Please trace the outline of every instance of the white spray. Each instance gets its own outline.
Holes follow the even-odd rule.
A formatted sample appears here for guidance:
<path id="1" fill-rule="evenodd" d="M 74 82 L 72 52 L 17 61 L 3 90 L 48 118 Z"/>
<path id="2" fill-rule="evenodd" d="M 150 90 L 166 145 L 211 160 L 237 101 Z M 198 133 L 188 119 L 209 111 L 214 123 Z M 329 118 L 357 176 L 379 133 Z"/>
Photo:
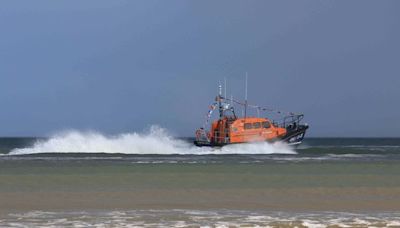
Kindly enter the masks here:
<path id="1" fill-rule="evenodd" d="M 26 148 L 18 148 L 11 151 L 8 155 L 36 154 L 39 153 L 110 153 L 133 154 L 154 154 L 165 155 L 170 154 L 193 155 L 220 154 L 296 154 L 291 148 L 282 143 L 273 143 L 275 144 L 262 143 L 231 145 L 218 149 L 205 147 L 199 148 L 186 141 L 174 138 L 164 129 L 157 126 L 152 126 L 148 132 L 142 133 L 129 133 L 112 136 L 105 136 L 96 132 L 87 132 L 71 131 L 57 134 L 46 140 L 38 140 L 32 147 Z"/>

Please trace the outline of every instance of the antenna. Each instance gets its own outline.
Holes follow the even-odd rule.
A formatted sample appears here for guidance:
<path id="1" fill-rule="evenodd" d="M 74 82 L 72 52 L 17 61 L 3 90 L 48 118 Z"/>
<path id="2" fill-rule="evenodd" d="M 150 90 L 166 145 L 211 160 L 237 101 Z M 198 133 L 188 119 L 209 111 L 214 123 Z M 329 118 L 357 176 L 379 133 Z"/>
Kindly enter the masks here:
<path id="1" fill-rule="evenodd" d="M 223 116 L 223 110 L 224 112 L 222 105 L 221 99 L 222 95 L 222 86 L 220 82 L 219 87 L 219 94 L 217 98 L 219 108 L 220 118 L 224 117 Z"/>
<path id="2" fill-rule="evenodd" d="M 226 98 L 227 94 L 226 96 L 227 92 L 227 80 L 225 76 L 224 81 L 224 96 L 225 100 Z"/>
<path id="3" fill-rule="evenodd" d="M 246 71 L 245 84 L 245 105 L 244 116 L 245 120 L 247 116 L 247 108 L 248 104 L 247 106 L 248 90 L 247 92 L 248 84 L 248 74 Z"/>
<path id="4" fill-rule="evenodd" d="M 246 71 L 245 84 L 245 101 L 247 101 L 247 97 L 248 93 L 247 91 L 248 85 L 248 74 Z"/>

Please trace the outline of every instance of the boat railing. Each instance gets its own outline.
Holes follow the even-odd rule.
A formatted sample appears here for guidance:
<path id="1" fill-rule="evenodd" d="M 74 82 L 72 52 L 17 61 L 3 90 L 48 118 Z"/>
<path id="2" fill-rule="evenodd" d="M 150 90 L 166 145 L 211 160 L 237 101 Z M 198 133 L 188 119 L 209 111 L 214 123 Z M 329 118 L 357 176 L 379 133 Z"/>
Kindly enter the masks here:
<path id="1" fill-rule="evenodd" d="M 214 134 L 214 139 L 216 142 L 229 143 L 230 141 L 229 135 L 224 136 L 220 136 L 220 132 L 219 131 L 215 131 Z"/>
<path id="2" fill-rule="evenodd" d="M 205 129 L 201 128 L 196 131 L 196 141 L 199 142 L 210 142 L 209 134 L 207 133 Z M 221 136 L 219 131 L 215 131 L 213 135 L 213 141 L 219 143 L 228 143 L 230 142 L 229 135 Z"/>
<path id="3" fill-rule="evenodd" d="M 283 128 L 289 129 L 293 129 L 297 128 L 300 124 L 300 121 L 303 119 L 304 115 L 302 114 L 296 114 L 298 115 L 293 115 L 285 116 L 284 118 L 279 121 L 273 121 L 273 124 L 276 126 Z"/>

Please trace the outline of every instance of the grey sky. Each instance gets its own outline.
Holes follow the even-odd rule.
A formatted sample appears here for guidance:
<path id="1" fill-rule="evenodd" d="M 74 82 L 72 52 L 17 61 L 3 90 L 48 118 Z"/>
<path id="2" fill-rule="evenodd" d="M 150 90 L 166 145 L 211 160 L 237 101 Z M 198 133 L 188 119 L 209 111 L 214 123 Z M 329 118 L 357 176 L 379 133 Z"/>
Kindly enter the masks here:
<path id="1" fill-rule="evenodd" d="M 196 127 L 202 125 L 206 112 L 216 93 L 218 82 L 228 77 L 228 94 L 233 93 L 235 97 L 243 97 L 244 72 L 249 72 L 249 100 L 254 103 L 285 110 L 305 113 L 305 120 L 311 125 L 310 136 L 400 136 L 400 1 L 208 1 L 53 1 L 9 1 L 0 2 L 0 136 L 46 135 L 65 129 L 97 130 L 109 134 L 138 131 L 153 124 L 159 125 L 180 136 L 191 136 Z"/>

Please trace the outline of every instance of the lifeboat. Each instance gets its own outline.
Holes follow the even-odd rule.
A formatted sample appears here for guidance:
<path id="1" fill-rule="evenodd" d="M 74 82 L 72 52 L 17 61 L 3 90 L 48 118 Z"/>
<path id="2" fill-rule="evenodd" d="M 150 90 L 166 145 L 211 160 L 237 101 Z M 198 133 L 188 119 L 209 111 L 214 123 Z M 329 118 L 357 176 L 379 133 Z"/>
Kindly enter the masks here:
<path id="1" fill-rule="evenodd" d="M 281 141 L 291 145 L 296 145 L 301 144 L 309 125 L 301 123 L 304 115 L 290 112 L 284 112 L 249 104 L 246 102 L 242 102 L 222 96 L 222 87 L 219 85 L 219 92 L 207 115 L 205 124 L 200 128 L 196 130 L 194 145 L 199 146 L 220 147 L 231 144 L 262 142 L 272 142 Z M 281 116 L 280 120 L 272 120 L 266 117 L 255 117 L 247 116 L 247 108 L 252 108 L 256 109 L 258 114 L 260 111 L 273 112 Z M 219 113 L 219 117 L 211 123 L 210 130 L 206 130 L 206 126 L 210 121 L 212 113 L 218 108 Z M 244 108 L 244 113 L 243 117 L 237 117 L 234 106 L 239 105 Z"/>

